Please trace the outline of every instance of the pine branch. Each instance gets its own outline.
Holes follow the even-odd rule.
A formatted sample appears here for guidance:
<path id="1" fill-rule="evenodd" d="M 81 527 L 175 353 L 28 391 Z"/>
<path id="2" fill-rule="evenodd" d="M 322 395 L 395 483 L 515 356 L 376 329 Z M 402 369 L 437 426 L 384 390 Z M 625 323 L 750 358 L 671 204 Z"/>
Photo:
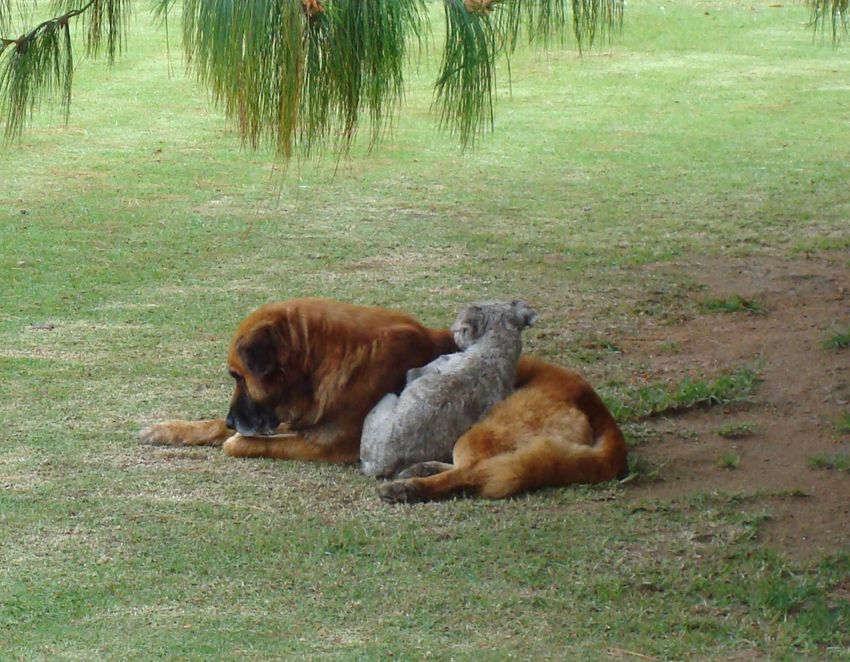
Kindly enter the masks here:
<path id="1" fill-rule="evenodd" d="M 0 67 L 0 98 L 3 102 L 2 113 L 5 117 L 4 135 L 8 141 L 20 136 L 27 116 L 31 116 L 41 104 L 42 100 L 51 98 L 58 91 L 66 123 L 70 110 L 73 70 L 73 60 L 69 21 L 87 11 L 95 4 L 96 0 L 91 0 L 84 7 L 71 10 L 55 18 L 43 21 L 16 39 L 0 38 L 0 56 L 2 60 Z"/>
<path id="2" fill-rule="evenodd" d="M 129 26 L 128 22 L 133 10 L 133 0 L 94 0 L 90 5 L 90 9 L 81 17 L 86 32 L 85 39 L 87 55 L 95 58 L 99 57 L 101 49 L 105 47 L 108 62 L 113 63 L 117 55 L 123 48 L 124 39 Z M 53 0 L 63 2 L 76 2 L 76 0 Z"/>
<path id="3" fill-rule="evenodd" d="M 4 134 L 7 141 L 20 136 L 27 119 L 36 112 L 44 101 L 49 101 L 58 96 L 66 124 L 69 118 L 73 75 L 73 52 L 70 31 L 70 22 L 81 16 L 86 28 L 86 45 L 88 54 L 96 56 L 105 42 L 109 62 L 113 61 L 116 53 L 121 47 L 127 19 L 132 5 L 131 0 L 89 0 L 85 5 L 71 8 L 57 16 L 39 23 L 16 38 L 0 37 L 0 114 L 4 119 Z M 0 0 L 0 17 L 9 27 L 13 0 Z M 76 0 L 55 0 L 53 6 L 58 12 L 65 6 L 77 4 Z M 18 9 L 26 17 L 26 5 Z"/>
<path id="4" fill-rule="evenodd" d="M 183 0 L 183 40 L 189 64 L 230 118 L 235 118 L 244 141 L 253 147 L 269 142 L 287 159 L 296 147 L 305 154 L 331 147 L 345 153 L 366 120 L 371 146 L 378 141 L 390 125 L 404 96 L 404 71 L 411 39 L 420 39 L 426 31 L 427 11 L 423 0 Z M 618 20 L 623 0 L 445 0 L 447 39 L 434 101 L 441 126 L 457 134 L 463 147 L 473 145 L 477 134 L 492 127 L 496 59 L 513 51 L 521 32 L 529 42 L 544 45 L 569 31 L 569 9 L 573 10 L 573 29 L 580 44 L 591 43 L 601 22 Z M 90 0 L 84 6 L 40 24 L 20 38 L 0 40 L 0 102 L 6 121 L 6 137 L 19 136 L 27 116 L 59 89 L 67 119 L 73 70 L 68 21 L 82 15 L 87 52 L 94 56 L 104 47 L 111 61 L 121 47 L 132 0 Z M 153 0 L 153 15 L 163 22 L 177 0 Z M 0 0 L 0 18 L 10 15 L 15 0 Z M 55 7 L 61 8 L 79 0 L 53 0 Z"/>
<path id="5" fill-rule="evenodd" d="M 32 41 L 38 37 L 40 33 L 51 30 L 58 27 L 65 27 L 71 19 L 84 13 L 99 1 L 97 0 L 90 0 L 86 5 L 80 8 L 71 10 L 59 16 L 42 22 L 16 39 L 0 38 L 4 48 L 9 45 L 14 44 L 27 48 L 26 44 Z M 0 15 L 7 16 L 11 16 L 11 0 L 0 0 L 0 6 L 4 6 L 7 8 Z"/>
<path id="6" fill-rule="evenodd" d="M 183 39 L 189 65 L 239 127 L 244 141 L 253 147 L 267 141 L 288 159 L 296 149 L 305 155 L 331 147 L 345 153 L 364 124 L 368 127 L 370 146 L 379 140 L 390 126 L 404 95 L 404 72 L 411 39 L 420 39 L 427 29 L 426 0 L 178 0 L 183 7 Z M 447 35 L 433 102 L 441 126 L 456 134 L 464 147 L 471 146 L 479 134 L 493 126 L 497 60 L 502 56 L 508 60 L 521 41 L 544 48 L 573 34 L 580 51 L 622 26 L 624 0 L 443 0 Z M 40 23 L 17 38 L 0 37 L 0 114 L 7 140 L 19 136 L 25 123 L 43 103 L 57 96 L 68 120 L 74 66 L 69 24 L 78 17 L 84 28 L 87 53 L 96 56 L 103 49 L 111 62 L 122 48 L 133 0 L 50 0 L 58 17 Z M 814 33 L 830 31 L 836 43 L 850 30 L 850 0 L 806 0 Z M 11 30 L 13 16 L 26 22 L 35 4 L 27 0 L 0 0 L 0 35 Z M 152 0 L 154 15 L 163 22 L 177 0 Z"/>
<path id="7" fill-rule="evenodd" d="M 11 0 L 0 0 L 0 33 L 5 32 L 10 29 L 12 9 Z M 0 47 L 5 46 L 4 42 L 7 40 L 0 37 Z"/>
<path id="8" fill-rule="evenodd" d="M 473 0 L 445 0 L 446 43 L 439 77 L 435 85 L 434 105 L 438 112 L 441 127 L 457 134 L 463 147 L 473 146 L 477 135 L 483 130 L 493 126 L 493 93 L 495 86 L 495 61 L 498 54 L 498 39 L 490 19 L 492 2 L 486 4 Z"/>
<path id="9" fill-rule="evenodd" d="M 4 33 L 12 29 L 12 20 L 13 12 L 18 13 L 27 9 L 20 6 L 20 0 L 0 0 L 0 33 Z M 13 2 L 17 2 L 18 6 L 13 8 Z M 0 43 L 8 40 L 0 38 Z"/>
<path id="10" fill-rule="evenodd" d="M 579 49 L 593 45 L 598 36 L 603 37 L 607 35 L 609 39 L 615 28 L 622 27 L 624 0 L 572 0 L 573 30 Z"/>
<path id="11" fill-rule="evenodd" d="M 622 24 L 623 0 L 444 0 L 446 23 L 446 43 L 440 74 L 436 84 L 434 105 L 438 112 L 440 125 L 458 136 L 463 147 L 472 146 L 478 133 L 493 127 L 493 97 L 496 86 L 496 61 L 500 56 L 510 57 L 522 38 L 530 44 L 546 47 L 553 42 L 563 43 L 570 30 L 569 13 L 572 12 L 572 31 L 580 51 L 602 36 L 609 35 Z"/>
<path id="12" fill-rule="evenodd" d="M 809 24 L 815 34 L 830 31 L 833 43 L 837 44 L 850 30 L 850 0 L 805 0 L 810 11 L 811 19 Z"/>
<path id="13" fill-rule="evenodd" d="M 378 140 L 403 97 L 403 72 L 407 57 L 407 41 L 422 33 L 424 6 L 421 0 L 257 0 L 240 3 L 223 3 L 216 0 L 185 0 L 183 4 L 184 45 L 190 65 L 200 80 L 211 89 L 213 98 L 237 123 L 244 141 L 251 146 L 269 142 L 286 158 L 297 148 L 306 155 L 329 147 L 346 152 L 362 124 L 368 122 L 371 144 Z M 170 0 L 158 0 L 161 7 Z"/>

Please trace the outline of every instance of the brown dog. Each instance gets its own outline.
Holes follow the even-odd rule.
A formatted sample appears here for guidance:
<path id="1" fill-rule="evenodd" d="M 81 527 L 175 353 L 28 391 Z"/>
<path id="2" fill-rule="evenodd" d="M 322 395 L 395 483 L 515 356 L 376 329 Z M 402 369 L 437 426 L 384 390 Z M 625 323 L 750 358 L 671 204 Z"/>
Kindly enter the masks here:
<path id="1" fill-rule="evenodd" d="M 382 500 L 392 503 L 436 500 L 467 491 L 488 498 L 504 498 L 535 489 L 579 483 L 589 484 L 603 482 L 625 476 L 628 471 L 627 450 L 622 434 L 614 418 L 591 386 L 579 375 L 534 358 L 522 357 L 517 372 L 515 393 L 496 405 L 486 417 L 474 426 L 456 442 L 453 452 L 453 464 L 430 462 L 415 465 L 401 474 L 402 480 L 386 483 L 378 487 Z"/>
<path id="2" fill-rule="evenodd" d="M 325 299 L 307 298 L 265 305 L 247 317 L 239 326 L 229 348 L 229 369 L 236 385 L 227 419 L 204 421 L 168 421 L 145 428 L 139 435 L 141 440 L 158 445 L 220 445 L 231 456 L 351 463 L 358 461 L 361 430 L 366 415 L 385 394 L 403 390 L 407 370 L 425 365 L 442 354 L 458 351 L 450 331 L 429 329 L 406 313 L 377 308 L 366 308 Z"/>

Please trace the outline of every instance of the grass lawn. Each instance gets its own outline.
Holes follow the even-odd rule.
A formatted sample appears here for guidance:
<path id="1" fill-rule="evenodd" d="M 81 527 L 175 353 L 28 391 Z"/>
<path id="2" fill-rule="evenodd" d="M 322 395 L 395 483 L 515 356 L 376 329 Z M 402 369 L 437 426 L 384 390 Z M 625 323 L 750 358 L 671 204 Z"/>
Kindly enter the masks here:
<path id="1" fill-rule="evenodd" d="M 710 314 L 679 296 L 696 288 L 686 272 L 662 280 L 653 265 L 719 256 L 758 259 L 845 253 L 850 242 L 847 182 L 850 132 L 850 60 L 846 49 L 812 40 L 804 8 L 723 0 L 660 4 L 637 0 L 626 5 L 623 35 L 579 59 L 572 50 L 520 54 L 512 60 L 512 87 L 502 75 L 495 130 L 465 155 L 435 128 L 429 109 L 435 60 L 410 72 L 408 100 L 389 141 L 368 154 L 364 144 L 338 165 L 334 156 L 291 166 L 283 179 L 271 153 L 242 151 L 238 137 L 183 69 L 176 42 L 167 58 L 164 33 L 151 26 L 142 2 L 125 57 L 111 68 L 79 59 L 70 124 L 50 112 L 38 116 L 20 144 L 4 147 L 0 181 L 0 496 L 0 659 L 13 661 L 282 660 L 846 660 L 850 654 L 850 551 L 798 559 L 758 541 L 769 512 L 748 506 L 753 494 L 702 493 L 680 498 L 629 499 L 632 483 L 547 491 L 496 504 L 471 499 L 393 509 L 378 502 L 374 482 L 350 467 L 228 459 L 215 449 L 164 449 L 138 445 L 135 432 L 158 419 L 222 417 L 231 393 L 224 359 L 231 334 L 245 313 L 270 300 L 312 295 L 404 309 L 435 326 L 449 325 L 460 305 L 482 299 L 525 297 L 542 315 L 525 337 L 528 350 L 589 375 L 614 410 L 628 419 L 695 402 L 725 403 L 752 389 L 754 366 L 730 366 L 732 378 L 649 397 L 636 381 L 642 367 L 599 338 L 628 334 L 646 315 Z"/>

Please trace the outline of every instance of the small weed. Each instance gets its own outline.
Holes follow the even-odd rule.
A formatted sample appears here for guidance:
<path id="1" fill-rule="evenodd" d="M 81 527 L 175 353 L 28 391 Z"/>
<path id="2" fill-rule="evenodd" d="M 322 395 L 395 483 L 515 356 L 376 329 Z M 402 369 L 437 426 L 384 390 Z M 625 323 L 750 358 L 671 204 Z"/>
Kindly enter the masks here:
<path id="1" fill-rule="evenodd" d="M 612 353 L 618 353 L 623 352 L 621 348 L 615 344 L 609 341 L 603 340 L 599 340 L 599 343 L 602 348 Z"/>
<path id="2" fill-rule="evenodd" d="M 735 313 L 740 312 L 744 312 L 752 314 L 763 314 L 767 312 L 766 308 L 759 304 L 753 299 L 747 299 L 737 294 L 727 299 L 709 299 L 702 302 L 702 308 L 709 312 Z"/>
<path id="3" fill-rule="evenodd" d="M 638 454 L 631 453 L 628 457 L 629 471 L 629 475 L 622 482 L 629 482 L 652 483 L 662 480 L 660 474 L 667 463 L 656 466 L 650 466 L 644 457 Z"/>
<path id="4" fill-rule="evenodd" d="M 657 432 L 646 423 L 633 423 L 625 423 L 621 426 L 626 443 L 630 448 L 634 447 L 646 441 L 657 437 Z"/>
<path id="5" fill-rule="evenodd" d="M 678 283 L 668 283 L 663 286 L 649 292 L 646 298 L 636 303 L 636 312 L 640 315 L 645 315 L 661 320 L 669 320 L 680 319 L 689 314 L 688 308 L 692 293 L 706 288 L 702 285 L 690 282 L 680 282 Z"/>
<path id="6" fill-rule="evenodd" d="M 719 456 L 716 461 L 717 466 L 726 469 L 735 469 L 739 466 L 741 458 L 739 454 L 734 452 L 728 452 Z"/>
<path id="7" fill-rule="evenodd" d="M 829 337 L 822 341 L 821 345 L 825 349 L 844 349 L 850 346 L 850 331 L 842 332 L 834 331 Z"/>
<path id="8" fill-rule="evenodd" d="M 665 341 L 658 346 L 658 353 L 672 354 L 678 352 L 679 349 L 676 343 L 672 341 Z"/>
<path id="9" fill-rule="evenodd" d="M 732 439 L 737 439 L 747 437 L 752 435 L 756 427 L 755 423 L 749 422 L 729 422 L 717 429 L 716 433 L 723 438 Z"/>
<path id="10" fill-rule="evenodd" d="M 611 353 L 620 353 L 624 350 L 613 342 L 607 339 L 601 338 L 594 334 L 584 342 L 582 344 L 582 348 L 590 350 L 604 350 Z"/>
<path id="11" fill-rule="evenodd" d="M 807 464 L 810 468 L 817 469 L 831 469 L 841 471 L 850 472 L 850 455 L 842 454 L 832 455 L 821 454 L 808 458 Z"/>
<path id="12" fill-rule="evenodd" d="M 850 434 L 850 412 L 846 412 L 839 417 L 835 422 L 836 431 L 840 434 Z"/>

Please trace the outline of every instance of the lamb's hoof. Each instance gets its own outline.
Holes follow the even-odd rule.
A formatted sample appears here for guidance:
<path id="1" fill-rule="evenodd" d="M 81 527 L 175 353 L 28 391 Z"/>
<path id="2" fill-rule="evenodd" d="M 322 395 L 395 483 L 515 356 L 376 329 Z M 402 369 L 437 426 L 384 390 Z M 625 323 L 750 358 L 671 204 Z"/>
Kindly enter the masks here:
<path id="1" fill-rule="evenodd" d="M 398 474 L 398 479 L 420 478 L 424 478 L 436 475 L 444 472 L 452 468 L 452 465 L 436 461 L 430 461 L 413 465 Z"/>
<path id="2" fill-rule="evenodd" d="M 382 501 L 389 504 L 406 503 L 414 503 L 421 500 L 417 490 L 408 481 L 395 481 L 382 484 L 378 486 L 378 494 Z"/>

